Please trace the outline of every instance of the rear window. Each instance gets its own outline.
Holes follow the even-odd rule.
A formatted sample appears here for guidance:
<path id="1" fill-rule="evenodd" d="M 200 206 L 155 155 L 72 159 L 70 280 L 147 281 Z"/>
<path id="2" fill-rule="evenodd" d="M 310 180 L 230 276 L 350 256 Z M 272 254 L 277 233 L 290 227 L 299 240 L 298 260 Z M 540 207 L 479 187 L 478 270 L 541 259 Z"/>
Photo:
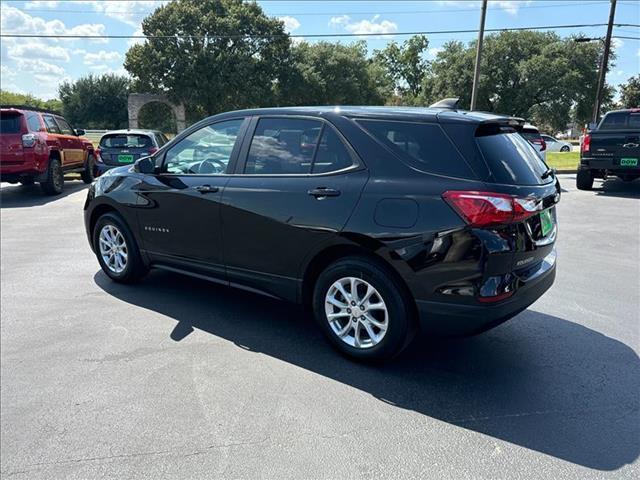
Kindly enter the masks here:
<path id="1" fill-rule="evenodd" d="M 598 127 L 598 130 L 634 129 L 640 128 L 640 113 L 626 111 L 614 112 L 606 114 Z"/>
<path id="2" fill-rule="evenodd" d="M 113 134 L 103 136 L 100 142 L 100 146 L 104 148 L 146 148 L 152 146 L 152 141 L 147 135 L 133 134 Z"/>
<path id="3" fill-rule="evenodd" d="M 2 113 L 0 116 L 0 133 L 5 133 L 9 134 L 14 133 L 20 133 L 21 126 L 20 125 L 20 121 L 21 115 L 14 113 Z"/>
<path id="4" fill-rule="evenodd" d="M 359 120 L 358 123 L 369 133 L 411 166 L 423 172 L 461 178 L 476 178 L 470 167 L 454 146 L 438 124 L 394 121 L 366 120 Z"/>
<path id="5" fill-rule="evenodd" d="M 538 130 L 524 128 L 520 133 L 523 137 L 529 141 L 535 140 L 539 141 L 542 137 Z"/>
<path id="6" fill-rule="evenodd" d="M 542 179 L 542 175 L 547 171 L 547 167 L 531 144 L 512 128 L 495 126 L 483 126 L 476 131 L 476 139 L 483 156 L 497 183 L 519 185 L 537 185 L 551 182 L 552 178 Z"/>

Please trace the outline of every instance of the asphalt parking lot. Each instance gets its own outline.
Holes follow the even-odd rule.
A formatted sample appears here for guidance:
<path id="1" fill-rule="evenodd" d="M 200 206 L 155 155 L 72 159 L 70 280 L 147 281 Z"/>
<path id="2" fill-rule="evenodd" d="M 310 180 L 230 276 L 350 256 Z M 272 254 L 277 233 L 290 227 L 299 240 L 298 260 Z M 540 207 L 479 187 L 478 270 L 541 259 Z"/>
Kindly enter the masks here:
<path id="1" fill-rule="evenodd" d="M 165 272 L 154 272 L 136 287 L 113 284 L 101 271 L 87 244 L 81 217 L 86 187 L 79 181 L 67 182 L 63 197 L 43 197 L 38 187 L 1 186 L 1 345 L 0 364 L 1 476 L 14 479 L 89 478 L 455 478 L 639 478 L 640 443 L 640 185 L 611 180 L 593 192 L 577 192 L 573 175 L 562 175 L 564 191 L 558 214 L 560 225 L 558 278 L 552 290 L 517 318 L 479 337 L 451 340 L 418 339 L 398 360 L 376 367 L 353 363 L 334 353 L 302 310 L 292 305 Z"/>

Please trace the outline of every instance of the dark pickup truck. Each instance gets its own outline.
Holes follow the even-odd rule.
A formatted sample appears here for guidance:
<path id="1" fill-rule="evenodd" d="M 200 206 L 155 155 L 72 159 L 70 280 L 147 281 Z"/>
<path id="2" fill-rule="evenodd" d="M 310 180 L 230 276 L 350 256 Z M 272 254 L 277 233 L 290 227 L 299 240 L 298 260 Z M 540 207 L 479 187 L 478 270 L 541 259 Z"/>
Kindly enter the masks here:
<path id="1" fill-rule="evenodd" d="M 596 128 L 584 136 L 581 148 L 580 162 L 576 182 L 577 188 L 581 190 L 588 190 L 592 188 L 594 178 L 604 178 L 608 176 L 616 176 L 625 181 L 632 181 L 640 177 L 640 108 L 607 112 Z"/>

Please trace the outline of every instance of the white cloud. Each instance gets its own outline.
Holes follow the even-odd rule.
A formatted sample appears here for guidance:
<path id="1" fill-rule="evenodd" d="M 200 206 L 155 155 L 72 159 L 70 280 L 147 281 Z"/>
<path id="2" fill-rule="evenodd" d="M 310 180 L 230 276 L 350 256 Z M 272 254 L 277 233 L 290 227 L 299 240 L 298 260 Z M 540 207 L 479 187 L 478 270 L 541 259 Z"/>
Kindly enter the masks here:
<path id="1" fill-rule="evenodd" d="M 75 7 L 86 5 L 89 9 L 134 27 L 139 25 L 143 17 L 153 12 L 158 7 L 169 2 L 167 1 L 143 0 L 139 1 L 135 0 L 124 1 L 112 0 L 91 1 L 89 0 L 75 0 L 72 5 Z M 25 4 L 25 9 L 54 9 L 64 3 L 60 1 L 48 1 L 30 1 Z"/>
<path id="2" fill-rule="evenodd" d="M 140 38 L 130 38 L 127 42 L 128 47 L 130 47 L 137 44 L 141 44 L 145 42 L 147 40 Z M 141 25 L 133 32 L 135 33 L 131 34 L 135 37 L 136 37 L 144 35 Z"/>
<path id="3" fill-rule="evenodd" d="M 84 65 L 95 65 L 106 62 L 113 62 L 119 60 L 121 57 L 120 53 L 116 51 L 112 51 L 108 52 L 104 50 L 102 50 L 96 53 L 89 52 L 84 55 Z"/>
<path id="4" fill-rule="evenodd" d="M 104 35 L 106 27 L 102 24 L 82 24 L 69 28 L 60 20 L 55 20 L 47 21 L 42 18 L 32 16 L 14 7 L 3 5 L 2 14 L 0 21 L 0 27 L 3 33 L 57 35 Z M 104 39 L 91 39 L 90 41 L 101 43 L 109 41 Z"/>
<path id="5" fill-rule="evenodd" d="M 300 23 L 295 17 L 289 16 L 285 16 L 283 17 L 278 17 L 278 19 L 284 23 L 285 29 L 286 31 L 290 33 L 294 31 L 299 28 L 301 24 Z"/>
<path id="6" fill-rule="evenodd" d="M 0 65 L 0 80 L 3 79 L 11 79 L 15 78 L 17 74 L 14 69 L 12 69 L 8 66 L 4 64 Z"/>
<path id="7" fill-rule="evenodd" d="M 60 46 L 49 45 L 42 43 L 39 41 L 28 41 L 25 43 L 16 43 L 9 46 L 7 52 L 8 57 L 14 59 L 21 59 L 25 58 L 34 59 L 43 59 L 67 62 L 71 59 L 68 50 Z"/>
<path id="8" fill-rule="evenodd" d="M 439 53 L 445 49 L 441 47 L 432 47 L 427 49 L 427 58 L 431 60 L 437 57 L 438 53 Z"/>
<path id="9" fill-rule="evenodd" d="M 618 50 L 622 48 L 624 45 L 625 44 L 623 40 L 618 38 L 614 38 L 613 40 L 612 38 L 612 44 L 614 48 L 614 49 Z"/>
<path id="10" fill-rule="evenodd" d="M 97 65 L 92 65 L 88 67 L 90 69 L 95 71 L 99 71 L 108 70 L 109 68 L 109 66 L 105 64 L 101 64 Z"/>
<path id="11" fill-rule="evenodd" d="M 376 15 L 370 20 L 353 21 L 347 14 L 330 18 L 329 25 L 334 27 L 341 26 L 350 33 L 362 35 L 363 34 L 386 34 L 398 32 L 398 27 L 396 23 L 388 20 L 379 21 L 380 15 Z"/>
<path id="12" fill-rule="evenodd" d="M 489 0 L 488 5 L 489 8 L 496 7 L 512 15 L 517 15 L 520 7 L 530 4 L 532 0 Z M 477 1 L 459 0 L 440 0 L 437 2 L 441 5 L 471 9 L 475 8 L 480 9 L 482 2 L 478 0 Z"/>
<path id="13" fill-rule="evenodd" d="M 40 59 L 18 59 L 16 62 L 17 67 L 20 71 L 31 74 L 36 74 L 41 77 L 59 77 L 65 75 L 65 69 L 57 65 L 46 62 Z"/>

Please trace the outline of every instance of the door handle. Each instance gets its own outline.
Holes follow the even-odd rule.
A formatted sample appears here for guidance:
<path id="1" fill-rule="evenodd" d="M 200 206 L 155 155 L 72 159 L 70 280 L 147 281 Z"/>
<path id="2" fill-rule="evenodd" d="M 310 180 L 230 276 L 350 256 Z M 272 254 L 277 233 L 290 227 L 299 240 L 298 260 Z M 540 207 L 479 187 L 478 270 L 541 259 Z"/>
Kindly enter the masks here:
<path id="1" fill-rule="evenodd" d="M 195 189 L 196 190 L 202 194 L 211 193 L 215 193 L 219 191 L 219 188 L 216 186 L 205 185 L 202 185 L 194 187 Z"/>
<path id="2" fill-rule="evenodd" d="M 335 189 L 324 187 L 320 187 L 308 190 L 308 194 L 317 198 L 331 197 L 335 197 L 340 195 L 340 191 Z"/>

